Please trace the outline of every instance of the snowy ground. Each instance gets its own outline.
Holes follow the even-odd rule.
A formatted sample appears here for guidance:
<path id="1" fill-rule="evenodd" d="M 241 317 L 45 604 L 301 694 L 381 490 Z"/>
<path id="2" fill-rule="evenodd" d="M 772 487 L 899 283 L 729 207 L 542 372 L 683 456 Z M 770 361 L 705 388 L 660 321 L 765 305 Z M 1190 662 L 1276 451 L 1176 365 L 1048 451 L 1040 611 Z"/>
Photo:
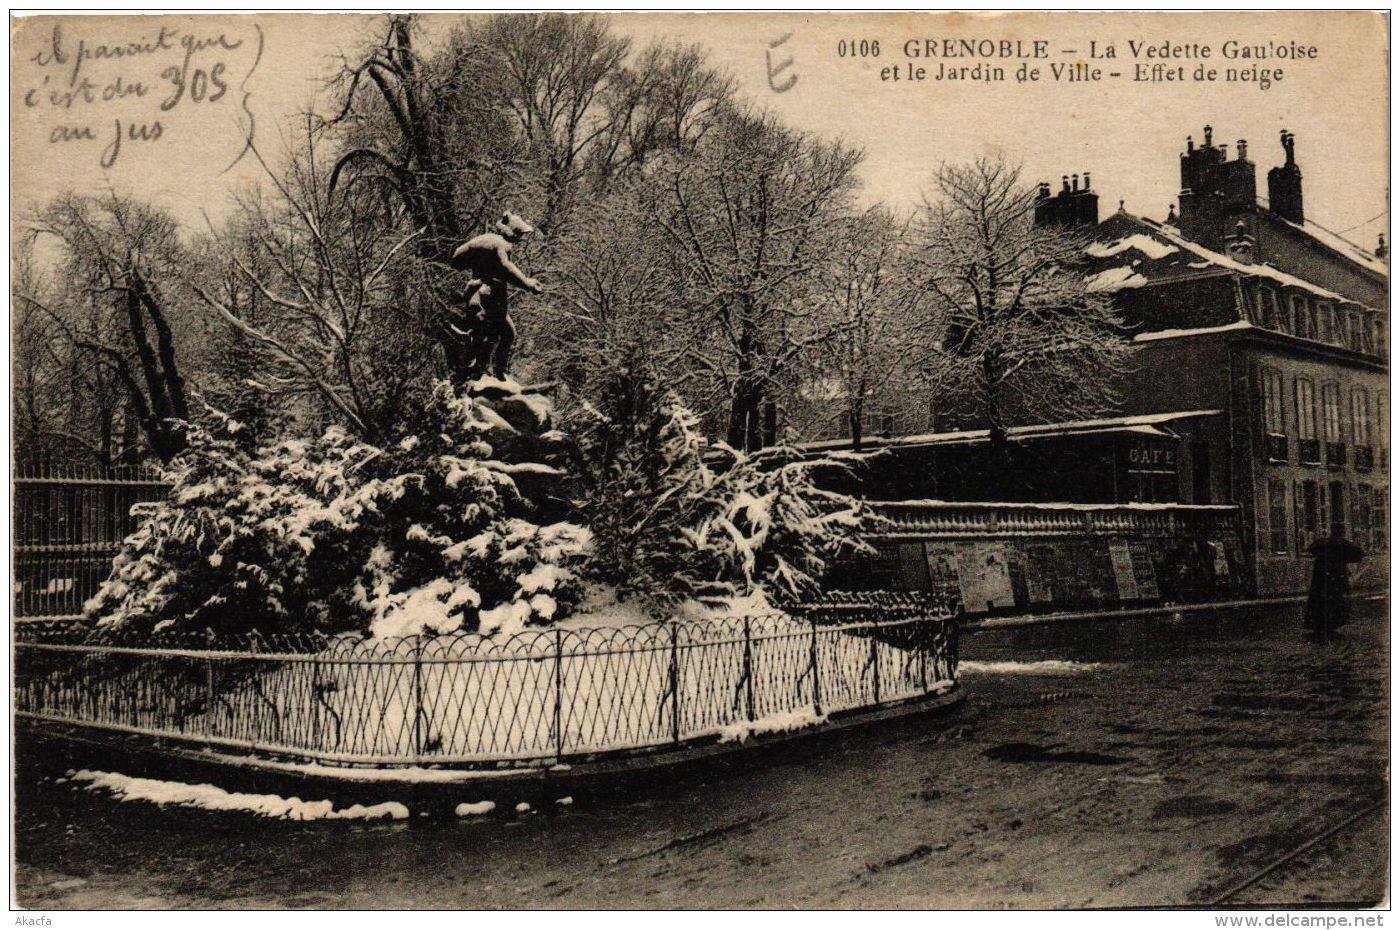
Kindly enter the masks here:
<path id="1" fill-rule="evenodd" d="M 954 718 L 928 718 L 851 732 L 824 749 L 607 798 L 579 796 L 572 805 L 541 799 L 523 814 L 508 797 L 492 812 L 438 820 L 301 823 L 111 799 L 108 792 L 20 777 L 15 801 L 16 899 L 31 907 L 303 908 L 526 907 L 877 907 L 993 908 L 1200 905 L 1387 791 L 1389 638 L 1385 605 L 1371 605 L 1324 649 L 1303 639 L 1296 607 L 1184 619 L 1085 623 L 973 634 L 964 639 L 964 656 L 982 664 L 1074 663 L 1062 675 L 985 672 L 967 675 L 968 703 Z M 1322 845 L 1248 893 L 1240 904 L 1360 902 L 1383 893 L 1389 872 L 1384 812 Z M 481 801 L 465 788 L 462 804 Z"/>

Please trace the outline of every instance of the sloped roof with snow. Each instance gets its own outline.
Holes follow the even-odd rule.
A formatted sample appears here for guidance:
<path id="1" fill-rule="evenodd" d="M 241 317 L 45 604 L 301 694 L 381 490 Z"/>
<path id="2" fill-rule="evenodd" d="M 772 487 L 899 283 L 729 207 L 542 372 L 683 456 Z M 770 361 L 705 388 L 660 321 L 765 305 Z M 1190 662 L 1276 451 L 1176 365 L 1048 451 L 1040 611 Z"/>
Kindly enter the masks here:
<path id="1" fill-rule="evenodd" d="M 1276 213 L 1269 211 L 1265 201 L 1257 200 L 1258 204 L 1271 219 L 1325 247 L 1371 272 L 1389 278 L 1389 264 L 1376 256 L 1373 252 L 1318 224 L 1305 218 L 1303 224 L 1294 223 Z"/>
<path id="2" fill-rule="evenodd" d="M 1167 427 L 1175 421 L 1222 415 L 1220 409 L 1201 409 L 1072 421 L 1059 423 L 1012 426 L 1007 431 L 1008 438 L 1014 440 L 1035 440 L 1108 433 L 1145 435 L 1163 438 L 1177 438 Z M 871 451 L 887 448 L 984 442 L 989 439 L 989 431 L 985 429 L 972 429 L 889 437 L 866 437 L 862 444 Z M 851 446 L 851 440 L 847 438 L 799 443 L 796 448 L 810 452 L 838 450 Z"/>
<path id="3" fill-rule="evenodd" d="M 1245 264 L 1185 238 L 1173 227 L 1121 211 L 1100 224 L 1097 240 L 1086 247 L 1085 254 L 1093 262 L 1094 272 L 1088 277 L 1090 289 L 1110 294 L 1123 289 L 1228 273 L 1269 280 L 1280 286 L 1298 289 L 1332 302 L 1361 306 L 1365 305 L 1265 263 Z"/>

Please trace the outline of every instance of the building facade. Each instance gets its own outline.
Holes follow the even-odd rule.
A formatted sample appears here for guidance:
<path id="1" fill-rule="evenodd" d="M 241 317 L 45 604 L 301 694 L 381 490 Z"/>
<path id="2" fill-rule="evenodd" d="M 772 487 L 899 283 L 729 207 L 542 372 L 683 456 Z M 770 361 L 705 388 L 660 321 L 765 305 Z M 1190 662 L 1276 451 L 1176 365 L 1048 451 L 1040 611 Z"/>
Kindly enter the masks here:
<path id="1" fill-rule="evenodd" d="M 1203 147 L 1188 141 L 1181 159 L 1182 190 L 1178 207 L 1163 224 L 1120 211 L 1099 224 L 1088 252 L 1095 263 L 1094 281 L 1113 294 L 1140 350 L 1136 372 L 1124 392 L 1124 413 L 1141 414 L 1211 408 L 1225 415 L 1182 421 L 1179 449 L 1182 500 L 1194 503 L 1231 502 L 1240 506 L 1246 552 L 1260 594 L 1292 593 L 1306 588 L 1312 567 L 1306 547 L 1336 527 L 1369 552 L 1364 574 L 1377 581 L 1387 577 L 1389 490 L 1388 270 L 1384 243 L 1370 253 L 1305 219 L 1301 173 L 1292 134 L 1282 133 L 1282 164 L 1268 171 L 1268 201 L 1255 197 L 1255 170 L 1244 141 L 1237 142 L 1233 159 L 1206 126 Z"/>
<path id="2" fill-rule="evenodd" d="M 1119 211 L 1099 222 L 1099 198 L 1087 173 L 1063 178 L 1058 192 L 1040 184 L 1034 221 L 1068 227 L 1085 238 L 1089 288 L 1112 297 L 1138 351 L 1134 370 L 1120 387 L 1121 406 L 1097 421 L 1013 426 L 998 449 L 961 413 L 935 419 L 944 429 L 913 436 L 886 427 L 862 445 L 874 455 L 851 489 L 873 500 L 928 506 L 987 502 L 1085 505 L 1221 507 L 1237 515 L 1237 531 L 1188 531 L 1200 553 L 1222 550 L 1219 593 L 1238 583 L 1264 596 L 1305 591 L 1311 575 L 1310 544 L 1337 529 L 1368 552 L 1358 583 L 1379 585 L 1388 578 L 1389 453 L 1388 256 L 1383 242 L 1370 252 L 1306 219 L 1302 169 L 1291 133 L 1281 133 L 1279 164 L 1268 171 L 1268 200 L 1256 197 L 1256 169 L 1243 139 L 1229 152 L 1206 126 L 1202 146 L 1188 137 L 1181 161 L 1179 202 L 1162 222 Z M 850 448 L 839 441 L 809 443 L 813 452 Z M 1156 563 L 1172 553 L 1171 545 L 1152 551 Z"/>

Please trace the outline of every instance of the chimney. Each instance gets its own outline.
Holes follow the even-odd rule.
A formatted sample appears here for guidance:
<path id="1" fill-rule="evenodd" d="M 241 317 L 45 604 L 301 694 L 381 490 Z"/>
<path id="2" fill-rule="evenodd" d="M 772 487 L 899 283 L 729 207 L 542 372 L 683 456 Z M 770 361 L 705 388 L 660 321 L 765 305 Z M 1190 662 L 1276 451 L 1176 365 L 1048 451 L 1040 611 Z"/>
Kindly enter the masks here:
<path id="1" fill-rule="evenodd" d="M 1226 239 L 1226 247 L 1229 257 L 1241 264 L 1252 264 L 1254 260 L 1254 240 L 1248 233 L 1244 221 L 1238 221 L 1235 227 L 1233 235 Z"/>
<path id="2" fill-rule="evenodd" d="M 1302 224 L 1304 220 L 1302 185 L 1302 175 L 1295 159 L 1293 134 L 1285 130 L 1280 130 L 1280 142 L 1285 152 L 1285 161 L 1282 166 L 1273 168 L 1268 171 L 1269 209 L 1278 216 L 1297 224 Z"/>
<path id="3" fill-rule="evenodd" d="M 1224 241 L 1230 234 L 1234 219 L 1255 209 L 1256 188 L 1255 167 L 1248 157 L 1247 141 L 1239 140 L 1236 144 L 1237 159 L 1230 160 L 1227 145 L 1214 143 L 1214 129 L 1209 125 L 1204 127 L 1204 145 L 1197 146 L 1189 135 L 1185 152 L 1180 155 L 1180 188 L 1178 216 L 1173 222 L 1185 237 L 1213 249 L 1224 250 Z"/>
<path id="4" fill-rule="evenodd" d="M 1386 242 L 1384 232 L 1378 235 L 1378 244 L 1374 254 L 1379 259 L 1385 260 L 1388 255 L 1388 248 Z"/>
<path id="5" fill-rule="evenodd" d="M 1099 222 L 1098 196 L 1091 188 L 1091 176 L 1088 171 L 1082 174 L 1063 175 L 1060 191 L 1054 196 L 1050 196 L 1050 184 L 1042 181 L 1038 186 L 1034 217 L 1035 226 L 1063 226 L 1095 225 Z"/>

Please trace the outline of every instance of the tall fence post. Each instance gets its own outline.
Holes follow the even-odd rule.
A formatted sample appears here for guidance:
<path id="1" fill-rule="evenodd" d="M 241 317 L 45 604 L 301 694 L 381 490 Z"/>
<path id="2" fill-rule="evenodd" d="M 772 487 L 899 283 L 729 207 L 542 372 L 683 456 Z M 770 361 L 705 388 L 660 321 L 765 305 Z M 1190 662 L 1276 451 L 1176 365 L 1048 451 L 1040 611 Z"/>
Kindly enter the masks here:
<path id="1" fill-rule="evenodd" d="M 870 658 L 872 670 L 873 688 L 873 700 L 875 704 L 881 703 L 881 687 L 879 667 L 878 641 L 873 630 L 870 631 L 871 656 Z"/>
<path id="2" fill-rule="evenodd" d="M 563 686 L 562 669 L 562 631 L 556 628 L 554 632 L 555 648 L 555 688 L 554 723 L 556 738 L 556 757 L 562 759 L 564 752 L 563 710 L 562 691 Z"/>
<path id="3" fill-rule="evenodd" d="M 744 622 L 743 678 L 745 685 L 747 720 L 752 721 L 756 719 L 754 698 L 752 664 L 751 619 L 745 615 Z"/>
<path id="4" fill-rule="evenodd" d="M 932 637 L 930 633 L 930 618 L 926 613 L 921 615 L 916 628 L 917 648 L 919 659 L 920 679 L 921 691 L 928 692 L 928 680 L 927 669 L 928 653 Z"/>
<path id="5" fill-rule="evenodd" d="M 206 704 L 205 721 L 206 735 L 214 735 L 217 730 L 215 694 L 215 682 L 214 659 L 210 657 L 205 659 L 206 669 Z"/>
<path id="6" fill-rule="evenodd" d="M 810 670 L 811 675 L 814 713 L 818 716 L 822 716 L 822 707 L 819 674 L 817 630 L 817 622 L 815 614 L 810 614 L 811 623 Z"/>
<path id="7" fill-rule="evenodd" d="M 681 712 L 680 705 L 678 646 L 678 625 L 673 622 L 670 626 L 670 636 L 671 642 L 669 672 L 670 687 L 672 696 L 672 735 L 673 741 L 678 743 L 680 739 Z"/>
<path id="8" fill-rule="evenodd" d="M 321 728 L 320 671 L 320 660 L 314 657 L 311 662 L 310 703 L 311 721 L 310 746 L 314 749 L 320 749 Z"/>
<path id="9" fill-rule="evenodd" d="M 413 743 L 415 757 L 421 757 L 423 750 L 422 723 L 424 714 L 423 701 L 422 674 L 422 648 L 423 634 L 415 634 L 414 647 L 413 682 L 414 700 Z"/>

